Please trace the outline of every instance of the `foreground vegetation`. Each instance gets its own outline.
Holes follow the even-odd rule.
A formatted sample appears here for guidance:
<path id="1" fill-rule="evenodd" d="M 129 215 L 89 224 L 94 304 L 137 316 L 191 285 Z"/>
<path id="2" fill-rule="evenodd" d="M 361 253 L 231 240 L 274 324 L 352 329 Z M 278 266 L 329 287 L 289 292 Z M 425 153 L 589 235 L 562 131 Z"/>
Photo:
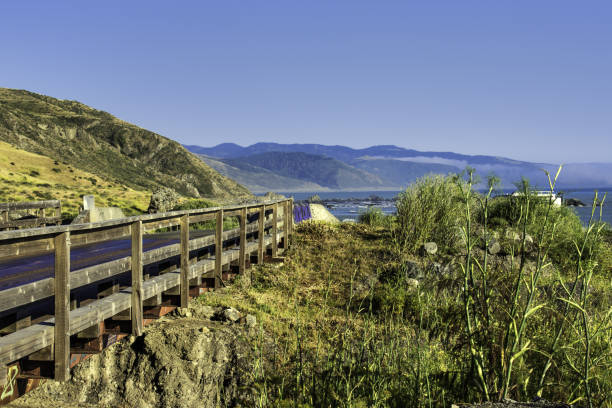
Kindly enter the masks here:
<path id="1" fill-rule="evenodd" d="M 491 196 L 496 180 L 491 180 L 489 194 L 474 193 L 470 174 L 463 178 L 425 178 L 416 183 L 399 197 L 397 217 L 384 217 L 377 213 L 361 216 L 364 223 L 331 225 L 313 222 L 300 224 L 284 264 L 258 267 L 238 285 L 202 298 L 202 302 L 239 308 L 258 317 L 261 332 L 253 342 L 254 353 L 251 384 L 258 406 L 448 406 L 452 403 L 505 399 L 530 400 L 536 396 L 586 406 L 611 406 L 612 384 L 612 339 L 611 312 L 612 244 L 608 227 L 596 221 L 599 207 L 594 205 L 593 220 L 585 229 L 570 209 L 552 206 L 549 200 L 536 198 L 524 182 L 522 196 L 495 198 Z M 423 243 L 435 241 L 439 250 L 433 253 L 421 250 Z"/>

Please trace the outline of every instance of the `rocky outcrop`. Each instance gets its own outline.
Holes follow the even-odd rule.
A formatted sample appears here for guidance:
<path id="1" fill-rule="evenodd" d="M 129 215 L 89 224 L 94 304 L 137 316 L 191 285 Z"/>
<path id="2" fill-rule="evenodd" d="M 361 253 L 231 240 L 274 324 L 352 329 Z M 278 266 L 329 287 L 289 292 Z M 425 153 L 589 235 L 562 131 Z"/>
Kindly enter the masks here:
<path id="1" fill-rule="evenodd" d="M 241 314 L 234 309 L 216 309 L 205 306 L 198 308 L 177 310 L 174 316 L 163 318 L 145 329 L 145 333 L 138 338 L 132 337 L 116 344 L 98 355 L 93 356 L 73 369 L 71 380 L 65 383 L 48 381 L 32 392 L 15 401 L 12 406 L 21 407 L 37 407 L 42 406 L 65 407 L 188 407 L 231 406 L 248 403 L 248 396 L 241 386 L 247 381 L 245 376 L 250 370 L 249 348 L 246 338 L 253 323 L 253 316 L 247 321 L 232 319 Z M 214 316 L 227 314 L 228 318 L 221 321 L 214 320 Z"/>

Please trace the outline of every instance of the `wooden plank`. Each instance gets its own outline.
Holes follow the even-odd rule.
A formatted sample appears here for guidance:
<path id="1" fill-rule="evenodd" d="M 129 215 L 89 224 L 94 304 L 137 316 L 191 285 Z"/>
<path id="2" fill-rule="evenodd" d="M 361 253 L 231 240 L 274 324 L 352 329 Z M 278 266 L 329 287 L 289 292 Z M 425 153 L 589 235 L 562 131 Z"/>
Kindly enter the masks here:
<path id="1" fill-rule="evenodd" d="M 0 203 L 0 211 L 12 211 L 32 209 L 51 208 L 60 208 L 60 200 L 44 200 L 42 201 L 14 202 L 10 202 Z"/>
<path id="2" fill-rule="evenodd" d="M 223 238 L 222 240 L 223 232 L 223 210 L 221 209 L 216 212 L 216 221 L 215 244 L 215 267 L 214 288 L 217 289 L 220 287 L 222 270 L 222 250 Z"/>
<path id="3" fill-rule="evenodd" d="M 55 239 L 55 264 L 54 281 L 55 313 L 54 340 L 55 360 L 54 364 L 56 381 L 66 381 L 69 377 L 70 339 L 69 335 L 70 319 L 70 283 L 69 279 L 70 269 L 70 232 L 64 232 L 59 234 Z"/>
<path id="4" fill-rule="evenodd" d="M 64 232 L 68 232 L 82 231 L 123 225 L 128 226 L 133 222 L 139 220 L 143 221 L 143 224 L 174 217 L 179 217 L 186 214 L 192 215 L 212 213 L 220 209 L 227 211 L 237 210 L 246 206 L 244 205 L 220 207 L 201 209 L 176 211 L 158 214 L 148 214 L 93 223 L 81 224 L 74 224 L 48 227 L 44 228 L 9 231 L 0 232 L 0 241 L 11 240 L 9 239 L 32 237 L 44 235 L 57 234 Z M 262 203 L 269 206 L 284 201 L 284 199 Z M 246 204 L 247 208 L 253 208 L 262 205 L 261 203 Z"/>
<path id="5" fill-rule="evenodd" d="M 290 202 L 289 200 L 284 203 L 283 210 L 283 231 L 284 233 L 283 248 L 285 251 L 288 249 L 289 243 L 289 231 L 290 215 L 291 213 L 289 209 Z"/>
<path id="6" fill-rule="evenodd" d="M 293 235 L 294 229 L 294 217 L 293 213 L 294 209 L 294 200 L 292 197 L 290 200 L 290 205 L 289 224 L 289 230 L 291 235 Z"/>
<path id="7" fill-rule="evenodd" d="M 265 229 L 264 230 L 265 216 L 265 205 L 262 205 L 259 211 L 258 224 L 258 247 L 257 260 L 258 258 L 257 264 L 263 264 L 264 247 L 264 238 L 263 240 Z"/>
<path id="8" fill-rule="evenodd" d="M 208 221 L 215 220 L 216 218 L 216 214 L 214 213 L 206 213 L 208 214 L 203 214 L 190 216 L 190 223 L 195 223 Z"/>
<path id="9" fill-rule="evenodd" d="M 278 204 L 275 203 L 272 207 L 273 211 L 272 216 L 273 218 L 272 235 L 276 238 L 278 234 Z M 277 257 L 278 253 L 278 240 L 274 239 L 272 243 L 272 257 Z"/>
<path id="10" fill-rule="evenodd" d="M 53 296 L 53 278 L 48 278 L 0 291 L 0 312 Z M 132 270 L 130 257 L 125 257 L 117 260 L 111 261 L 74 271 L 70 275 L 70 287 L 74 289 Z M 148 265 L 180 254 L 180 244 L 173 244 L 145 252 L 142 259 L 143 265 Z M 190 240 L 189 244 L 190 250 L 194 250 L 215 244 L 214 234 L 209 236 Z M 224 240 L 236 238 L 239 234 L 240 229 L 236 228 L 223 233 Z M 252 233 L 258 231 L 258 226 L 250 223 L 247 227 L 247 233 Z M 53 238 L 46 241 L 44 246 L 54 248 Z"/>
<path id="11" fill-rule="evenodd" d="M 189 226 L 189 215 L 184 215 L 181 217 L 180 236 L 180 247 L 181 251 L 180 262 L 181 269 L 180 290 L 180 306 L 184 308 L 188 307 L 189 299 Z"/>
<path id="12" fill-rule="evenodd" d="M 154 231 L 163 228 L 168 228 L 180 225 L 180 218 L 176 217 L 171 218 L 158 220 L 149 221 L 143 224 L 145 232 Z"/>
<path id="13" fill-rule="evenodd" d="M 246 244 L 247 246 L 246 238 L 247 234 L 246 229 L 247 215 L 247 211 L 246 207 L 241 209 L 240 220 L 240 233 L 239 242 L 240 246 L 239 261 L 239 273 L 244 275 L 246 263 Z"/>
<path id="14" fill-rule="evenodd" d="M 54 329 L 55 317 L 0 338 L 0 363 L 5 364 L 15 361 L 41 349 L 50 346 L 54 343 Z M 131 304 L 131 287 L 93 302 L 83 307 L 70 311 L 70 334 L 76 334 L 130 308 Z M 144 299 L 151 298 L 180 284 L 180 274 L 179 269 L 166 274 L 154 277 L 143 283 L 142 287 Z M 204 259 L 191 266 L 189 278 L 208 272 L 213 272 L 215 268 L 215 262 L 211 259 Z M 238 250 L 232 249 L 223 252 L 221 258 L 224 265 L 238 259 Z M 247 247 L 248 253 L 257 250 L 258 242 L 251 242 Z M 273 240 L 273 236 L 264 236 L 264 244 L 268 246 Z"/>
<path id="15" fill-rule="evenodd" d="M 224 217 L 239 216 L 240 216 L 242 212 L 242 208 L 240 209 L 229 211 L 224 211 Z M 245 208 L 247 207 L 242 207 Z"/>
<path id="16" fill-rule="evenodd" d="M 76 231 L 71 234 L 72 245 L 78 246 L 117 239 L 126 238 L 131 236 L 131 228 L 130 223 L 126 225 L 121 225 L 101 228 L 89 229 L 82 231 Z"/>
<path id="17" fill-rule="evenodd" d="M 143 256 L 142 227 L 142 221 L 139 220 L 132 223 L 131 262 L 131 281 L 132 286 L 131 301 L 131 312 L 132 334 L 139 337 L 142 333 L 143 327 L 143 295 L 142 291 L 143 277 L 143 264 L 142 260 Z"/>
<path id="18" fill-rule="evenodd" d="M 61 221 L 61 218 L 55 217 L 39 217 L 37 218 L 31 218 L 16 220 L 0 223 L 0 228 L 13 228 L 44 225 L 45 224 L 55 224 L 59 221 Z"/>

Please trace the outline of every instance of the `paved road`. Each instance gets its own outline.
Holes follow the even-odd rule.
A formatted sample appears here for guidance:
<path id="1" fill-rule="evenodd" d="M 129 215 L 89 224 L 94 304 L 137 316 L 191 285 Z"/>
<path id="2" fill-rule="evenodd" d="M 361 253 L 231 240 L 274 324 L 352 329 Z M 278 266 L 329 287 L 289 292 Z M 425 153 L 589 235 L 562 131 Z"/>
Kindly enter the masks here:
<path id="1" fill-rule="evenodd" d="M 12 259 L 8 261 L 0 261 L 0 291 L 53 276 L 54 260 L 54 252 L 50 252 L 30 257 Z M 78 270 L 90 266 L 122 258 L 131 255 L 131 239 L 120 239 L 91 244 L 71 248 L 71 271 Z M 143 240 L 143 252 L 180 242 L 178 232 L 156 234 L 144 235 Z M 190 231 L 190 237 L 194 238 L 212 234 L 212 231 Z"/>

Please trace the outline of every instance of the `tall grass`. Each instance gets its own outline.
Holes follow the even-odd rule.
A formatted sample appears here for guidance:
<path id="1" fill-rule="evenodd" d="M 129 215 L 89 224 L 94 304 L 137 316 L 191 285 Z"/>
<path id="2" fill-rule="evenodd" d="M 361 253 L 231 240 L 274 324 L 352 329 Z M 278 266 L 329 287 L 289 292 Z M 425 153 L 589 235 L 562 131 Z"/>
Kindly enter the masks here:
<path id="1" fill-rule="evenodd" d="M 418 180 L 409 188 L 399 194 L 397 202 L 398 227 L 401 232 L 404 250 L 410 252 L 414 251 L 427 241 L 434 241 L 440 246 L 452 247 L 457 236 L 457 229 L 462 218 L 462 209 L 460 191 L 457 185 L 452 179 L 439 176 L 427 176 Z"/>
<path id="2" fill-rule="evenodd" d="M 498 199 L 492 197 L 497 181 L 489 178 L 485 194 L 475 192 L 473 172 L 462 178 L 426 178 L 412 186 L 400 197 L 397 219 L 392 219 L 390 228 L 379 228 L 377 223 L 333 226 L 319 223 L 298 226 L 294 245 L 287 253 L 287 263 L 281 267 L 265 266 L 255 271 L 253 284 L 242 295 L 231 291 L 217 295 L 230 305 L 257 313 L 263 329 L 254 342 L 253 389 L 258 406 L 343 407 L 447 407 L 454 403 L 504 399 L 531 400 L 535 395 L 554 401 L 609 408 L 612 391 L 612 309 L 609 228 L 596 220 L 598 207 L 594 205 L 592 220 L 586 228 L 575 228 L 577 216 L 535 196 L 526 182 L 519 184 L 524 192 L 511 203 L 513 212 L 501 213 Z M 431 239 L 442 247 L 434 260 L 451 265 L 446 272 L 428 272 L 429 257 L 419 257 L 418 247 Z M 409 276 L 406 258 L 423 267 L 426 277 L 417 281 Z M 401 232 L 418 236 L 405 237 L 401 245 L 394 242 Z M 550 176 L 550 190 L 554 190 L 558 174 Z M 495 243 L 501 244 L 501 253 L 490 250 Z M 432 202 L 442 204 L 442 209 L 431 208 Z"/>

